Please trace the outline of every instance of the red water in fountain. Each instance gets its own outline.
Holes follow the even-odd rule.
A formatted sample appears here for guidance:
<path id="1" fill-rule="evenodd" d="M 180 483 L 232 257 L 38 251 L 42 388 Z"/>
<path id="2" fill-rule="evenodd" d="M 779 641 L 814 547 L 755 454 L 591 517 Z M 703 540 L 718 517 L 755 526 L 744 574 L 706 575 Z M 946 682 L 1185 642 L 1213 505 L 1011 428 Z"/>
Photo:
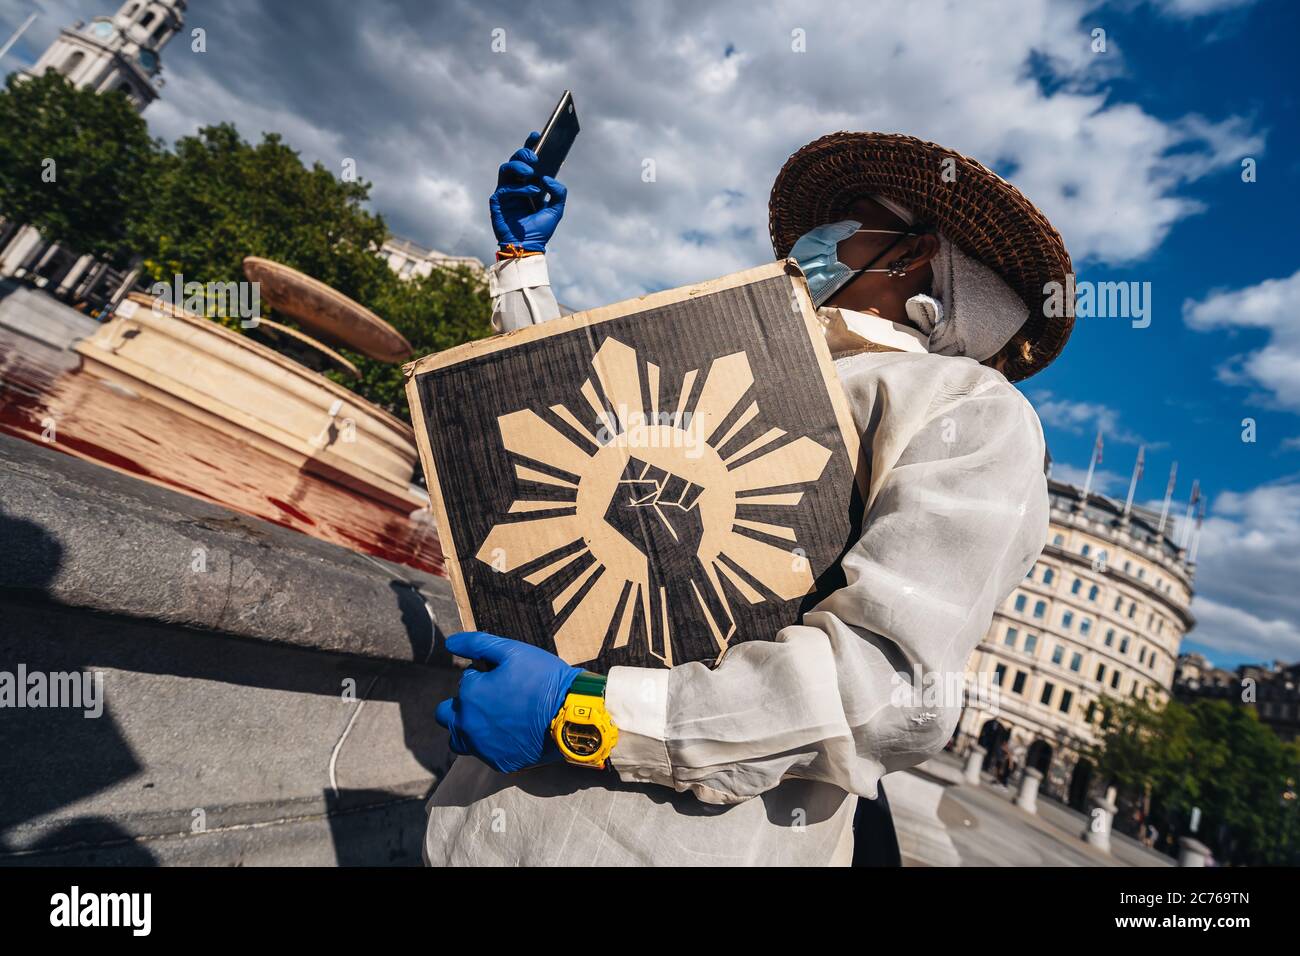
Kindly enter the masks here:
<path id="1" fill-rule="evenodd" d="M 151 401 L 129 389 L 80 369 L 65 371 L 49 364 L 57 353 L 0 328 L 0 431 L 55 449 L 344 547 L 441 575 L 445 573 L 438 537 L 426 508 L 409 513 L 307 472 L 297 471 L 280 460 Z"/>

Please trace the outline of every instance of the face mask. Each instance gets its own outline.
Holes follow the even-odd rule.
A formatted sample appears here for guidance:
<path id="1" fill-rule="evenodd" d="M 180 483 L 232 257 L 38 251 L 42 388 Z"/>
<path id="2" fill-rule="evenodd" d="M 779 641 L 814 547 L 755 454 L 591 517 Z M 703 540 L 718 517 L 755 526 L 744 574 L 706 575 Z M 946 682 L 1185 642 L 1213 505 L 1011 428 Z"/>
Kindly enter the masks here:
<path id="1" fill-rule="evenodd" d="M 892 272 L 887 268 L 869 268 L 898 243 L 892 243 L 863 268 L 854 270 L 838 260 L 837 254 L 838 244 L 843 240 L 859 232 L 905 236 L 915 233 L 896 230 L 876 229 L 863 229 L 859 221 L 845 220 L 816 227 L 799 238 L 787 256 L 795 260 L 805 275 L 815 308 L 819 307 L 856 276 L 868 272 Z"/>

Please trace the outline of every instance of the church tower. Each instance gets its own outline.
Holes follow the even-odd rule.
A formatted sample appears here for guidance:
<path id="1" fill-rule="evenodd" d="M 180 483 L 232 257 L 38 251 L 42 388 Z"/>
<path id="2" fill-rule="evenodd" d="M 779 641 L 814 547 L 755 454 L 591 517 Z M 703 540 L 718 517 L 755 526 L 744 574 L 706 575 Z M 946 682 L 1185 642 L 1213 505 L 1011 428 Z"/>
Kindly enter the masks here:
<path id="1" fill-rule="evenodd" d="M 158 97 L 162 85 L 160 51 L 181 28 L 187 0 L 127 0 L 113 16 L 96 17 L 88 24 L 79 23 L 63 30 L 32 67 L 24 72 L 30 76 L 40 76 L 51 68 L 67 77 L 75 86 L 101 93 L 116 90 L 124 92 L 137 108 L 142 110 Z"/>

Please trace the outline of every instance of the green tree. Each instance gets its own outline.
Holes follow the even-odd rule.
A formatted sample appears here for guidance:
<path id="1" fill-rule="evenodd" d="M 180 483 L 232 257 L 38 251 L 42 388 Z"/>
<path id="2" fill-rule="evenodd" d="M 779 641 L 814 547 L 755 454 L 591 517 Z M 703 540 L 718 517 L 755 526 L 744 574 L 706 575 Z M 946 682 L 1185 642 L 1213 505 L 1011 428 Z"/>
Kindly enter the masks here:
<path id="1" fill-rule="evenodd" d="M 179 273 L 187 281 L 214 282 L 243 280 L 242 261 L 247 256 L 259 256 L 285 263 L 363 302 L 381 288 L 387 267 L 375 254 L 388 234 L 383 219 L 362 207 L 369 194 L 369 183 L 341 181 L 318 162 L 307 168 L 297 153 L 272 132 L 255 145 L 242 139 L 232 124 L 202 127 L 195 135 L 181 138 L 161 160 L 157 194 L 147 213 L 146 273 L 155 280 L 170 281 Z"/>
<path id="2" fill-rule="evenodd" d="M 1099 746 L 1091 756 L 1102 775 L 1138 803 L 1149 793 L 1156 825 L 1164 831 L 1185 832 L 1194 807 L 1203 812 L 1198 836 L 1210 845 L 1221 861 L 1247 864 L 1300 863 L 1300 807 L 1296 798 L 1296 782 L 1300 775 L 1300 746 L 1283 742 L 1259 720 L 1254 710 L 1220 700 L 1200 700 L 1187 704 L 1174 701 L 1157 710 L 1140 701 L 1107 700 L 1103 702 L 1105 717 Z"/>
<path id="3" fill-rule="evenodd" d="M 242 280 L 242 259 L 252 254 L 282 262 L 334 287 L 390 322 L 413 344 L 413 358 L 488 334 L 490 307 L 483 282 L 466 270 L 435 270 L 431 276 L 402 282 L 377 254 L 388 233 L 383 218 L 365 209 L 370 183 L 341 181 L 318 162 L 309 167 L 277 134 L 267 134 L 259 144 L 246 143 L 231 124 L 202 128 L 196 135 L 182 138 L 162 160 L 158 196 L 146 219 L 149 240 L 144 269 L 154 280 L 171 281 L 176 274 L 200 283 Z M 346 351 L 363 376 L 360 382 L 331 372 L 331 377 L 400 417 L 409 421 L 401 368 Z"/>
<path id="4" fill-rule="evenodd" d="M 77 89 L 52 69 L 42 76 L 25 80 L 11 73 L 0 93 L 0 215 L 11 221 L 35 226 L 47 240 L 63 243 L 76 251 L 121 261 L 140 243 L 148 197 L 155 192 L 160 146 L 149 136 L 145 123 L 123 92 L 100 94 Z"/>
<path id="5" fill-rule="evenodd" d="M 413 359 L 491 334 L 490 303 L 482 278 L 467 268 L 435 269 L 430 275 L 403 280 L 385 266 L 385 276 L 380 288 L 367 305 L 396 327 L 413 346 Z M 375 361 L 349 351 L 344 352 L 362 374 L 362 382 L 354 383 L 335 372 L 329 377 L 352 387 L 375 403 L 406 421 L 410 421 L 401 366 Z"/>
<path id="6" fill-rule="evenodd" d="M 413 358 L 488 334 L 489 301 L 483 281 L 465 270 L 435 270 L 431 276 L 402 282 L 377 254 L 388 233 L 383 217 L 368 211 L 369 182 L 341 180 L 318 162 L 309 166 L 275 133 L 254 144 L 244 140 L 232 124 L 211 125 L 178 140 L 170 151 L 149 138 L 144 122 L 123 94 L 79 91 L 53 71 L 27 82 L 10 77 L 0 99 L 0 216 L 36 226 L 46 237 L 77 250 L 121 260 L 130 252 L 142 256 L 145 281 L 231 282 L 244 280 L 242 261 L 251 254 L 282 262 L 339 290 L 392 323 L 413 344 Z M 341 383 L 401 417 L 408 418 L 401 368 L 348 353 L 363 375 L 360 381 L 334 375 Z M 43 181 L 44 160 L 54 160 L 54 181 Z M 212 316 L 238 331 L 238 318 Z"/>

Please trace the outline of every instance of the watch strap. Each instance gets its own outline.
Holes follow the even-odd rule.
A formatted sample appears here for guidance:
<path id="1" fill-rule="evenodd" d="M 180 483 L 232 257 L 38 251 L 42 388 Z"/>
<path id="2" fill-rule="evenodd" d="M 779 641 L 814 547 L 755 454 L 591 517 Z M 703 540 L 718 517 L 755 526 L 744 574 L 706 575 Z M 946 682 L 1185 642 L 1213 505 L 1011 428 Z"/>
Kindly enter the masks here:
<path id="1" fill-rule="evenodd" d="M 578 694 L 603 698 L 605 694 L 607 680 L 606 676 L 587 671 L 582 671 L 569 687 L 568 694 Z"/>

